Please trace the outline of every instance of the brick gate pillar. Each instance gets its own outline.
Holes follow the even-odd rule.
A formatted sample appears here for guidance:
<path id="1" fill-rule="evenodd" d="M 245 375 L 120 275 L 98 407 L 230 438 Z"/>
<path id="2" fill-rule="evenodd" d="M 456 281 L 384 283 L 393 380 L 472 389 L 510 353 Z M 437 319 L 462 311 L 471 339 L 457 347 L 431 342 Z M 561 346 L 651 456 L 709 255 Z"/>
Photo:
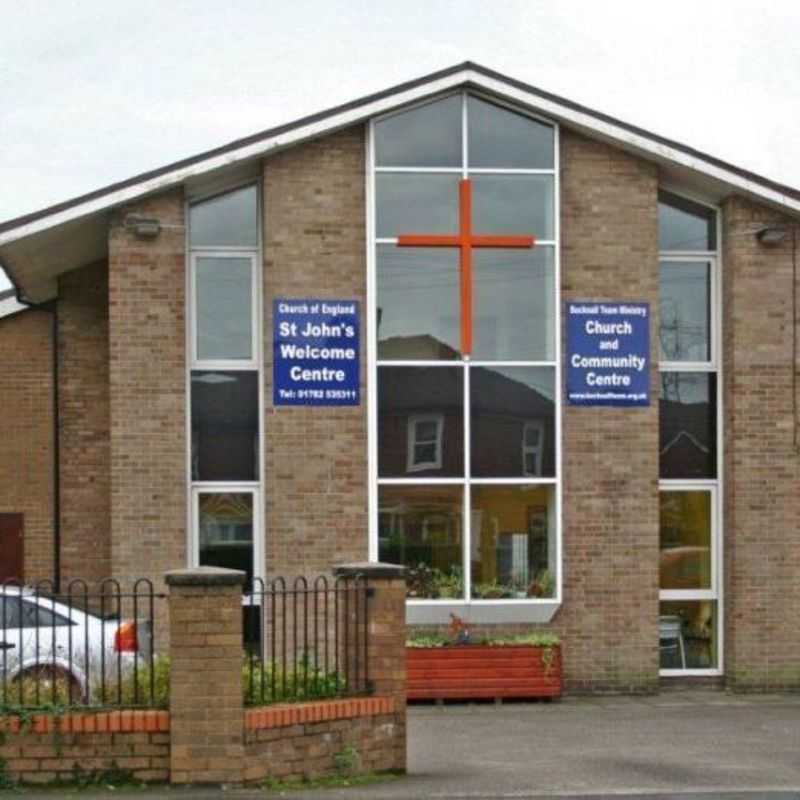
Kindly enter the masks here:
<path id="1" fill-rule="evenodd" d="M 164 575 L 169 591 L 171 682 L 170 693 L 171 745 L 170 766 L 171 784 L 236 784 L 242 782 L 244 762 L 244 716 L 242 682 L 243 645 L 242 622 L 242 594 L 245 572 L 209 567 L 170 571 Z"/>
<path id="2" fill-rule="evenodd" d="M 334 576 L 339 577 L 363 577 L 372 591 L 368 601 L 368 640 L 367 644 L 368 676 L 374 689 L 374 695 L 393 696 L 395 703 L 397 729 L 394 733 L 394 763 L 386 768 L 405 772 L 407 765 L 406 730 L 406 596 L 405 567 L 389 564 L 364 562 L 343 564 L 334 568 Z"/>

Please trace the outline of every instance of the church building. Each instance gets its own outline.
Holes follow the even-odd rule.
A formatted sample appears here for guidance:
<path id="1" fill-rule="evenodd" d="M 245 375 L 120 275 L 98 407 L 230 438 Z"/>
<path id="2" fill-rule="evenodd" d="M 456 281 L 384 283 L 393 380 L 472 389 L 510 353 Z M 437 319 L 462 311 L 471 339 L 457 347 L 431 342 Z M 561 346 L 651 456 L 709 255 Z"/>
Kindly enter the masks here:
<path id="1" fill-rule="evenodd" d="M 454 613 L 479 630 L 551 630 L 562 638 L 567 690 L 651 691 L 673 678 L 751 690 L 800 689 L 800 479 L 797 249 L 800 192 L 640 128 L 468 62 L 163 167 L 0 225 L 0 262 L 15 286 L 11 310 L 0 319 L 0 579 L 161 579 L 165 570 L 194 565 L 232 566 L 258 578 L 326 573 L 337 563 L 370 560 L 407 566 L 409 627 L 443 626 Z"/>

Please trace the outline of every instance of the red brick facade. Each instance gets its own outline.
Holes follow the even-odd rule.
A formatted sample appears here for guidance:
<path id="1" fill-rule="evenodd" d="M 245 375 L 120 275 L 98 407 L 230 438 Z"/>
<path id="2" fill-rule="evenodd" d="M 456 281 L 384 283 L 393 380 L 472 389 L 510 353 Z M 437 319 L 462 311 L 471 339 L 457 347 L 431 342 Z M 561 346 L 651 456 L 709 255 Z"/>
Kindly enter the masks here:
<path id="1" fill-rule="evenodd" d="M 3 410 L 0 416 L 0 514 L 23 514 L 23 535 L 24 579 L 33 581 L 52 577 L 54 550 L 54 448 L 52 345 L 52 315 L 45 311 L 25 311 L 0 320 L 0 396 Z"/>
<path id="2" fill-rule="evenodd" d="M 270 574 L 316 573 L 339 561 L 366 558 L 368 545 L 365 151 L 364 128 L 355 126 L 264 159 L 264 253 L 263 308 L 266 566 Z M 108 271 L 100 264 L 65 276 L 60 283 L 62 398 L 62 532 L 65 575 L 155 576 L 187 563 L 186 375 L 184 198 L 173 190 L 116 213 L 110 233 Z M 800 687 L 800 639 L 792 623 L 800 609 L 800 547 L 795 540 L 800 516 L 798 453 L 793 444 L 792 285 L 791 241 L 771 250 L 757 244 L 752 231 L 775 214 L 735 196 L 723 204 L 724 454 L 725 670 L 731 685 L 742 688 Z M 654 690 L 658 684 L 659 426 L 657 401 L 645 409 L 563 408 L 563 543 L 564 603 L 549 627 L 563 635 L 567 689 Z M 657 331 L 659 298 L 657 168 L 647 161 L 561 128 L 562 298 L 649 301 Z M 11 407 L 30 409 L 16 428 L 9 417 L 0 422 L 0 509 L 26 513 L 26 568 L 33 574 L 50 572 L 52 545 L 51 425 L 48 315 L 29 312 L 0 322 L 3 364 L 0 386 Z M 272 305 L 274 298 L 355 298 L 362 303 L 362 404 L 354 408 L 274 408 L 272 402 Z M 155 216 L 168 225 L 155 240 L 137 239 L 120 224 L 129 210 Z M 652 333 L 652 398 L 658 398 L 657 341 Z M 396 448 L 403 449 L 405 429 L 399 425 Z"/>
<path id="3" fill-rule="evenodd" d="M 58 320 L 60 439 L 61 577 L 68 580 L 76 577 L 96 582 L 112 574 L 110 530 L 110 462 L 108 272 L 107 264 L 103 262 L 65 274 L 59 282 Z"/>
<path id="4" fill-rule="evenodd" d="M 357 407 L 326 408 L 272 407 L 272 305 L 274 299 L 312 297 L 360 300 L 362 309 L 362 342 L 366 340 L 365 142 L 363 129 L 359 126 L 282 153 L 264 162 L 265 219 L 264 224 L 264 338 L 266 521 L 266 558 L 271 574 L 313 573 L 328 570 L 333 563 L 367 558 L 367 468 L 366 347 L 362 347 L 361 379 L 362 403 Z"/>
<path id="5" fill-rule="evenodd" d="M 726 677 L 733 688 L 800 688 L 800 636 L 796 622 L 800 611 L 800 457 L 793 434 L 797 422 L 792 400 L 800 366 L 793 351 L 793 333 L 799 321 L 793 318 L 792 294 L 796 289 L 793 276 L 791 232 L 782 245 L 767 247 L 758 244 L 752 232 L 766 224 L 790 221 L 759 205 L 734 197 L 723 205 L 723 344 L 725 445 L 725 502 L 724 535 L 726 582 Z"/>
<path id="6" fill-rule="evenodd" d="M 187 472 L 186 435 L 185 242 L 183 193 L 175 190 L 118 212 L 109 236 L 109 257 L 111 460 L 111 546 L 112 566 L 115 577 L 125 580 L 145 576 L 160 576 L 165 570 L 186 565 L 186 486 Z M 134 212 L 159 218 L 168 227 L 153 241 L 139 239 L 122 224 L 127 213 Z"/>
<path id="7" fill-rule="evenodd" d="M 565 675 L 568 688 L 653 688 L 658 678 L 658 559 L 659 537 L 658 504 L 658 404 L 643 408 L 587 408 L 563 406 L 563 478 L 564 604 L 553 623 L 565 640 Z M 561 136 L 562 272 L 562 299 L 625 300 L 649 302 L 653 315 L 651 331 L 658 330 L 658 274 L 657 170 L 651 165 L 604 144 L 564 131 Z M 651 397 L 658 397 L 657 372 L 651 371 Z M 651 336 L 651 364 L 657 364 L 657 340 Z"/>

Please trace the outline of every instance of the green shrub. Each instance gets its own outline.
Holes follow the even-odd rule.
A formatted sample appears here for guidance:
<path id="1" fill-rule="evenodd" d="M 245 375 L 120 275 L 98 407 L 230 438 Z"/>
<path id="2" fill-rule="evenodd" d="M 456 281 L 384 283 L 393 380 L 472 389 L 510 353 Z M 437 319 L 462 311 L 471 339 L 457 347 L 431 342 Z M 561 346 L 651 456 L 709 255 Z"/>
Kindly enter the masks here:
<path id="1" fill-rule="evenodd" d="M 552 647 L 561 643 L 557 635 L 545 632 L 533 632 L 524 634 L 493 636 L 472 636 L 469 644 L 497 646 L 503 646 L 526 645 L 542 647 Z M 441 647 L 455 644 L 449 636 L 437 633 L 422 633 L 410 637 L 406 642 L 406 646 L 412 648 L 435 647 Z"/>
<path id="2" fill-rule="evenodd" d="M 308 658 L 286 669 L 270 663 L 263 664 L 258 660 L 247 658 L 242 668 L 242 683 L 245 705 L 263 705 L 281 702 L 298 702 L 307 700 L 329 698 L 341 695 L 346 690 L 346 683 L 343 677 L 336 672 L 326 672 L 319 667 L 315 668 Z"/>
<path id="3" fill-rule="evenodd" d="M 136 672 L 131 668 L 127 669 L 120 683 L 114 674 L 111 680 L 106 680 L 104 693 L 100 680 L 92 681 L 90 692 L 91 703 L 97 705 L 146 706 L 165 708 L 169 707 L 170 685 L 170 658 L 165 655 L 157 655 L 153 660 L 152 669 L 148 663 L 140 663 Z M 153 693 L 151 698 L 151 681 Z"/>

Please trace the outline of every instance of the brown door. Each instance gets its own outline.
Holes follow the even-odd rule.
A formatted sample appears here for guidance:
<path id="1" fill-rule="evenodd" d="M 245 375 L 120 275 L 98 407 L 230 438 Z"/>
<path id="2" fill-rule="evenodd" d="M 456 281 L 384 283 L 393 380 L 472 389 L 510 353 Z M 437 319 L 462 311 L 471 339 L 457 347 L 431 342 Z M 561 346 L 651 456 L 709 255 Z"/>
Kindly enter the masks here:
<path id="1" fill-rule="evenodd" d="M 10 513 L 0 513 L 0 582 L 13 579 L 21 581 L 23 577 L 23 544 L 24 518 L 22 514 Z"/>

